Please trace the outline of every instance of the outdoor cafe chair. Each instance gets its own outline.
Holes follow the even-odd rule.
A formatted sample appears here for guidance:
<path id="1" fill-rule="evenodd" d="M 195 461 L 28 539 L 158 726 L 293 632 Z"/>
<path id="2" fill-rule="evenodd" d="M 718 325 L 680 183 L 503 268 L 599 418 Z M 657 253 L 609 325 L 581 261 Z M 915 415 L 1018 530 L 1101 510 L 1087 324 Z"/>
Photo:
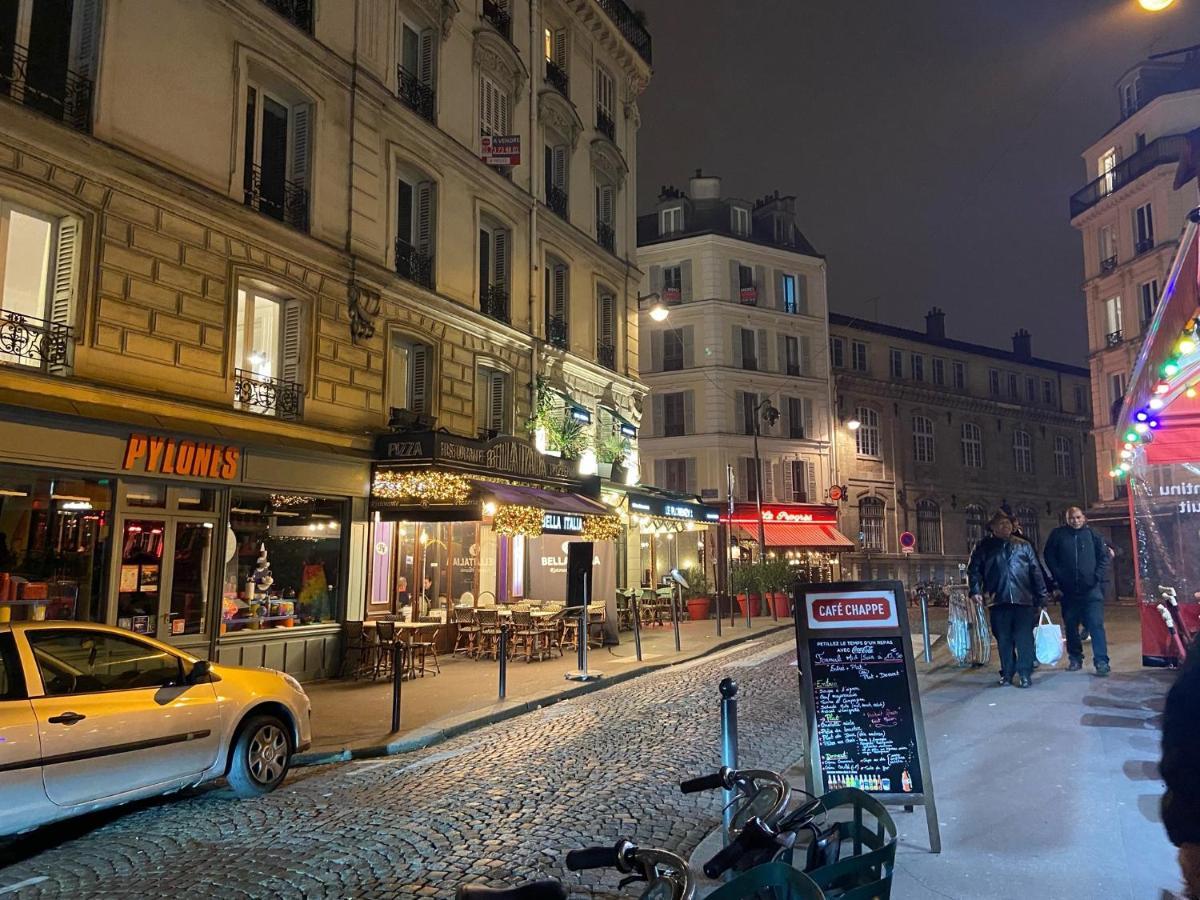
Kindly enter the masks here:
<path id="1" fill-rule="evenodd" d="M 547 658 L 555 648 L 559 651 L 560 657 L 564 656 L 562 644 L 562 621 L 565 609 L 562 604 L 548 604 L 544 607 L 549 611 L 552 606 L 558 607 L 552 610 L 554 615 L 534 619 L 534 627 L 538 630 L 543 641 Z"/>
<path id="2" fill-rule="evenodd" d="M 343 644 L 341 674 L 342 678 L 349 674 L 356 680 L 366 673 L 367 667 L 373 664 L 374 645 L 367 634 L 363 621 L 345 621 L 343 629 Z"/>
<path id="3" fill-rule="evenodd" d="M 437 641 L 441 628 L 434 628 L 428 640 L 417 640 L 409 644 L 409 649 L 414 655 L 413 668 L 422 678 L 425 674 L 427 669 L 427 659 L 432 656 L 432 666 L 435 674 L 441 674 L 436 648 Z M 420 619 L 422 623 L 442 624 L 441 619 L 431 616 L 427 616 Z"/>
<path id="4" fill-rule="evenodd" d="M 512 637 L 515 642 L 511 645 L 513 658 L 522 654 L 527 663 L 532 662 L 535 656 L 540 660 L 546 657 L 543 651 L 544 646 L 541 636 L 541 631 L 536 628 L 530 611 L 514 609 L 512 613 Z"/>
<path id="5" fill-rule="evenodd" d="M 469 657 L 474 657 L 477 652 L 480 627 L 477 618 L 475 608 L 459 608 L 457 612 L 457 632 L 453 654 L 462 653 Z"/>
<path id="6" fill-rule="evenodd" d="M 494 608 L 488 609 L 480 608 L 475 611 L 479 627 L 479 641 L 476 659 L 481 659 L 486 655 L 490 655 L 494 659 L 498 659 L 500 630 L 499 611 Z"/>
<path id="7" fill-rule="evenodd" d="M 375 660 L 373 678 L 390 675 L 392 670 L 393 655 L 396 645 L 396 626 L 394 622 L 380 620 L 375 623 L 375 635 L 376 639 L 374 644 Z M 403 648 L 401 650 L 403 656 Z"/>

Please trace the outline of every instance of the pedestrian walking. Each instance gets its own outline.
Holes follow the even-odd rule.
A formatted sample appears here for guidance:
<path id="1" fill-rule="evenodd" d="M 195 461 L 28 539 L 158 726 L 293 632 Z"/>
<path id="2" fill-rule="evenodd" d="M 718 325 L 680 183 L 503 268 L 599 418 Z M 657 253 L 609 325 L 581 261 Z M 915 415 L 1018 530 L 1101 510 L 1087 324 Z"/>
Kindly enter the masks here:
<path id="1" fill-rule="evenodd" d="M 1180 849 L 1179 858 L 1189 899 L 1200 900 L 1200 637 L 1191 646 L 1187 661 L 1167 696 L 1164 712 L 1160 774 L 1167 787 L 1161 802 L 1161 817 L 1170 840 Z"/>
<path id="2" fill-rule="evenodd" d="M 996 637 L 1000 660 L 1000 685 L 1013 683 L 1022 688 L 1030 687 L 1035 654 L 1033 633 L 1038 609 L 1046 604 L 1047 589 L 1039 561 L 1031 543 L 1013 537 L 1014 521 L 1005 513 L 998 510 L 989 523 L 991 536 L 979 542 L 972 554 L 968 567 L 970 590 L 973 599 L 988 602 L 992 630 Z"/>
<path id="3" fill-rule="evenodd" d="M 1054 529 L 1048 537 L 1044 555 L 1053 580 L 1060 592 L 1066 636 L 1069 671 L 1079 671 L 1083 665 L 1083 644 L 1080 632 L 1081 625 L 1090 637 L 1095 674 L 1104 677 L 1111 673 L 1103 618 L 1104 586 L 1112 557 L 1102 537 L 1086 524 L 1086 516 L 1079 506 L 1071 506 L 1066 513 L 1067 524 Z"/>

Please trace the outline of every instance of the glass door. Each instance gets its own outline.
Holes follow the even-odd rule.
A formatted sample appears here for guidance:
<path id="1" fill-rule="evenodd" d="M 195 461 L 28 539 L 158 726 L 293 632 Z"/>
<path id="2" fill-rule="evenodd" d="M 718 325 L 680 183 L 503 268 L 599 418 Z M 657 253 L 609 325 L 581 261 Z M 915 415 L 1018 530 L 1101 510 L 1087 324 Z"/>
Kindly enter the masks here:
<path id="1" fill-rule="evenodd" d="M 141 518 L 123 517 L 120 524 L 119 562 L 115 573 L 117 584 L 114 592 L 117 598 L 116 625 L 142 635 L 158 636 L 158 621 L 163 593 L 162 584 L 164 549 L 168 539 L 168 522 L 166 518 Z"/>
<path id="2" fill-rule="evenodd" d="M 160 605 L 160 621 L 170 637 L 204 634 L 209 602 L 213 554 L 213 538 L 216 524 L 215 520 L 179 520 L 174 523 L 172 567 L 169 592 Z"/>

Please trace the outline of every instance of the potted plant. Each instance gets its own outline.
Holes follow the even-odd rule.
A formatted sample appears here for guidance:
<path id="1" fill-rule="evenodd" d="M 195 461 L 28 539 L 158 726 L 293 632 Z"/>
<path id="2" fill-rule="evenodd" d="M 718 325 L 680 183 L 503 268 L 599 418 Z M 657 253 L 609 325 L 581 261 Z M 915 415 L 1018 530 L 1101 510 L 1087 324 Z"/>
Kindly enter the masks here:
<path id="1" fill-rule="evenodd" d="M 790 615 L 790 597 L 786 590 L 793 578 L 791 568 L 786 560 L 779 559 L 766 562 L 762 566 L 762 576 L 767 602 L 772 604 L 776 617 L 785 618 Z"/>
<path id="2" fill-rule="evenodd" d="M 685 592 L 686 604 L 690 621 L 708 620 L 711 608 L 710 585 L 705 571 L 700 567 L 692 567 L 684 570 L 683 574 L 689 585 Z"/>
<path id="3" fill-rule="evenodd" d="M 743 565 L 734 569 L 732 574 L 733 588 L 737 595 L 737 600 L 742 615 L 745 616 L 748 608 L 751 617 L 760 615 L 760 574 L 759 567 L 755 565 Z"/>
<path id="4" fill-rule="evenodd" d="M 616 482 L 624 482 L 625 470 L 625 463 L 631 451 L 631 442 L 618 431 L 614 429 L 612 433 L 600 443 L 597 449 L 598 472 L 601 476 Z"/>

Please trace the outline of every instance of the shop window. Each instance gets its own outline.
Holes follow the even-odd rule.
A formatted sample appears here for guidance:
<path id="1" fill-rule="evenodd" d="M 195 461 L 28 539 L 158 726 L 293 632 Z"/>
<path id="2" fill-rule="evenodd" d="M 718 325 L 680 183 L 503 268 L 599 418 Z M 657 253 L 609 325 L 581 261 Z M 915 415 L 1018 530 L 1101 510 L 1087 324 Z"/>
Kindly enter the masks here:
<path id="1" fill-rule="evenodd" d="M 303 308 L 301 302 L 257 287 L 245 285 L 238 289 L 235 341 L 235 407 L 249 412 L 283 418 L 296 418 L 300 416 L 303 391 Z"/>
<path id="2" fill-rule="evenodd" d="M 389 344 L 387 386 L 389 410 L 393 412 L 403 410 L 416 415 L 429 415 L 432 379 L 433 347 L 413 340 L 399 333 L 392 333 Z"/>
<path id="3" fill-rule="evenodd" d="M 347 505 L 341 501 L 289 494 L 235 493 L 231 499 L 229 531 L 235 550 L 224 569 L 221 632 L 310 626 L 336 622 L 343 578 L 342 568 L 343 528 Z"/>
<path id="4" fill-rule="evenodd" d="M 89 479 L 66 475 L 8 469 L 0 470 L 0 622 L 42 619 L 105 621 L 106 565 L 112 525 L 112 483 L 107 479 Z"/>
<path id="5" fill-rule="evenodd" d="M 478 370 L 476 393 L 477 426 L 481 431 L 493 435 L 512 433 L 512 405 L 511 376 L 508 372 L 488 366 L 480 366 Z"/>

